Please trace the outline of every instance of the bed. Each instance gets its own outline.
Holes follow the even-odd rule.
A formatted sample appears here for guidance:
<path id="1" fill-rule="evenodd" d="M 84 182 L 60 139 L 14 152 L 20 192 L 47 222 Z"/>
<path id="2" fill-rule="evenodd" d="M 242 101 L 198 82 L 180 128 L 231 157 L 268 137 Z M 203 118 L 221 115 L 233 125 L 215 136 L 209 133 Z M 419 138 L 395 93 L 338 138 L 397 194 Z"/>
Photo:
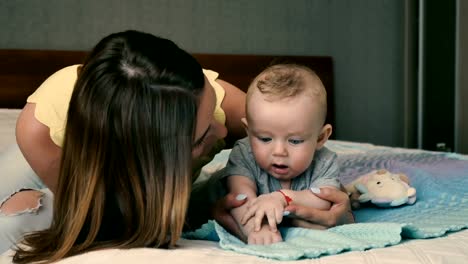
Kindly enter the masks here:
<path id="1" fill-rule="evenodd" d="M 408 175 L 418 190 L 418 199 L 415 205 L 394 209 L 369 208 L 355 212 L 359 223 L 331 229 L 332 235 L 318 231 L 306 240 L 295 241 L 294 247 L 302 249 L 292 254 L 289 247 L 263 248 L 251 248 L 239 243 L 224 233 L 216 223 L 210 222 L 203 226 L 200 233 L 185 234 L 175 249 L 137 249 L 125 250 L 111 249 L 92 252 L 62 260 L 60 263 L 246 263 L 407 263 L 468 263 L 468 196 L 464 191 L 468 177 L 468 156 L 451 153 L 439 153 L 412 149 L 392 148 L 364 143 L 348 142 L 332 139 L 326 145 L 338 153 L 342 167 L 342 180 L 345 184 L 362 174 L 374 169 L 400 170 Z M 15 121 L 26 98 L 47 76 L 64 66 L 82 62 L 87 53 L 79 51 L 10 50 L 0 50 L 0 155 L 11 144 L 15 142 L 14 133 Z M 193 54 L 204 67 L 218 71 L 223 79 L 245 89 L 254 76 L 267 65 L 277 62 L 294 62 L 307 65 L 316 71 L 326 86 L 329 101 L 328 122 L 334 125 L 333 88 L 333 63 L 331 57 L 203 54 Z M 224 165 L 230 150 L 225 150 L 203 169 L 201 179 L 205 178 Z M 10 263 L 8 252 L 0 258 L 0 263 Z"/>

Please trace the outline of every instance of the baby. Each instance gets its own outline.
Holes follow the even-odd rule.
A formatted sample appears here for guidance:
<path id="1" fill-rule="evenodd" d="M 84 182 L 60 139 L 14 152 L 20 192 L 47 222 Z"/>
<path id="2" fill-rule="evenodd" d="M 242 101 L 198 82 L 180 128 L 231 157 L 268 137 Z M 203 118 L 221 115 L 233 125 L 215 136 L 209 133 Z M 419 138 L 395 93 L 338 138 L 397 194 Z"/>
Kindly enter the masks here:
<path id="1" fill-rule="evenodd" d="M 229 192 L 246 195 L 248 200 L 246 204 L 230 211 L 238 223 L 249 244 L 268 244 L 283 241 L 276 225 L 282 222 L 283 216 L 288 214 L 283 209 L 291 203 L 295 203 L 328 211 L 332 204 L 314 195 L 322 188 L 341 188 L 337 178 L 339 170 L 336 160 L 336 154 L 323 146 L 333 131 L 331 125 L 325 123 L 327 105 L 326 91 L 319 77 L 307 67 L 293 64 L 280 64 L 269 67 L 257 76 L 248 88 L 246 106 L 246 117 L 242 121 L 249 136 L 238 141 L 232 149 L 227 166 L 220 172 Z"/>

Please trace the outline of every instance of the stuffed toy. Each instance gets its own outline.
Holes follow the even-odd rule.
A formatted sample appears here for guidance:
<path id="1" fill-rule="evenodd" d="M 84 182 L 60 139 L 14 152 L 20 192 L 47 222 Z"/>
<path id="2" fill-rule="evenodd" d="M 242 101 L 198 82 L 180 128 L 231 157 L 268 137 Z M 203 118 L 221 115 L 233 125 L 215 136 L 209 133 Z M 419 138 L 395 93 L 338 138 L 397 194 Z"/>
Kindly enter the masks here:
<path id="1" fill-rule="evenodd" d="M 403 174 L 397 174 L 391 173 L 384 169 L 376 170 L 364 175 L 347 185 L 345 187 L 349 194 L 357 193 L 359 195 L 358 199 L 360 203 L 365 203 L 369 202 L 380 207 L 393 207 L 408 204 L 414 204 L 416 200 L 416 192 L 415 188 L 409 186 L 409 180 L 407 176 Z"/>

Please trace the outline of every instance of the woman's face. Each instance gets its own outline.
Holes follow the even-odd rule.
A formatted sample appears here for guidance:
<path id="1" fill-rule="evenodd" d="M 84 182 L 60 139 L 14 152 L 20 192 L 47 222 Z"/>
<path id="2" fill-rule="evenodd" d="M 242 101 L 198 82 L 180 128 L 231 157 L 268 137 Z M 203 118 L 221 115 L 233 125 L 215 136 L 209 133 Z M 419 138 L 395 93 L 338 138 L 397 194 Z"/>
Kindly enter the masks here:
<path id="1" fill-rule="evenodd" d="M 227 135 L 227 131 L 226 127 L 222 124 L 216 121 L 214 117 L 214 113 L 216 104 L 216 96 L 214 90 L 209 81 L 205 78 L 205 84 L 204 89 L 202 94 L 198 111 L 197 116 L 196 131 L 195 135 L 194 148 L 192 154 L 194 158 L 202 156 L 207 155 L 218 140 L 223 138 Z"/>

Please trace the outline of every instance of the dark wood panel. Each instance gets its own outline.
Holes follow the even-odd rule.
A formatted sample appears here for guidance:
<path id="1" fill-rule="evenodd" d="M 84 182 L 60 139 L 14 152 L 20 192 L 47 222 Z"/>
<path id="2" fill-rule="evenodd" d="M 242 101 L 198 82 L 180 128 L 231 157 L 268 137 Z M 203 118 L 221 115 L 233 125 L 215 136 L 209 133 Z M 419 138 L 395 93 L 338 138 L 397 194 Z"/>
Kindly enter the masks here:
<path id="1" fill-rule="evenodd" d="M 269 65 L 280 63 L 295 63 L 302 64 L 309 67 L 317 73 L 326 87 L 328 98 L 328 107 L 327 122 L 333 125 L 334 129 L 336 130 L 334 106 L 334 94 L 333 62 L 331 57 L 323 56 L 292 56 L 270 55 L 243 55 L 209 54 L 193 54 L 204 68 L 212 69 L 216 71 L 220 74 L 220 78 L 233 84 L 245 91 L 254 77 Z"/>
<path id="2" fill-rule="evenodd" d="M 22 108 L 26 102 L 26 98 L 50 75 L 60 69 L 66 66 L 82 63 L 87 52 L 79 51 L 62 51 L 40 50 L 0 50 L 0 107 L 5 108 Z"/>
<path id="3" fill-rule="evenodd" d="M 49 76 L 56 71 L 66 66 L 82 63 L 87 53 L 83 51 L 31 50 L 0 50 L 0 108 L 22 108 L 26 102 L 26 98 Z M 307 66 L 316 71 L 322 80 L 327 90 L 328 96 L 328 122 L 334 125 L 333 65 L 331 57 L 309 56 L 252 55 L 203 54 L 193 54 L 204 68 L 212 69 L 220 73 L 220 78 L 233 84 L 245 91 L 253 78 L 265 68 L 270 65 L 278 63 L 299 63 Z"/>

